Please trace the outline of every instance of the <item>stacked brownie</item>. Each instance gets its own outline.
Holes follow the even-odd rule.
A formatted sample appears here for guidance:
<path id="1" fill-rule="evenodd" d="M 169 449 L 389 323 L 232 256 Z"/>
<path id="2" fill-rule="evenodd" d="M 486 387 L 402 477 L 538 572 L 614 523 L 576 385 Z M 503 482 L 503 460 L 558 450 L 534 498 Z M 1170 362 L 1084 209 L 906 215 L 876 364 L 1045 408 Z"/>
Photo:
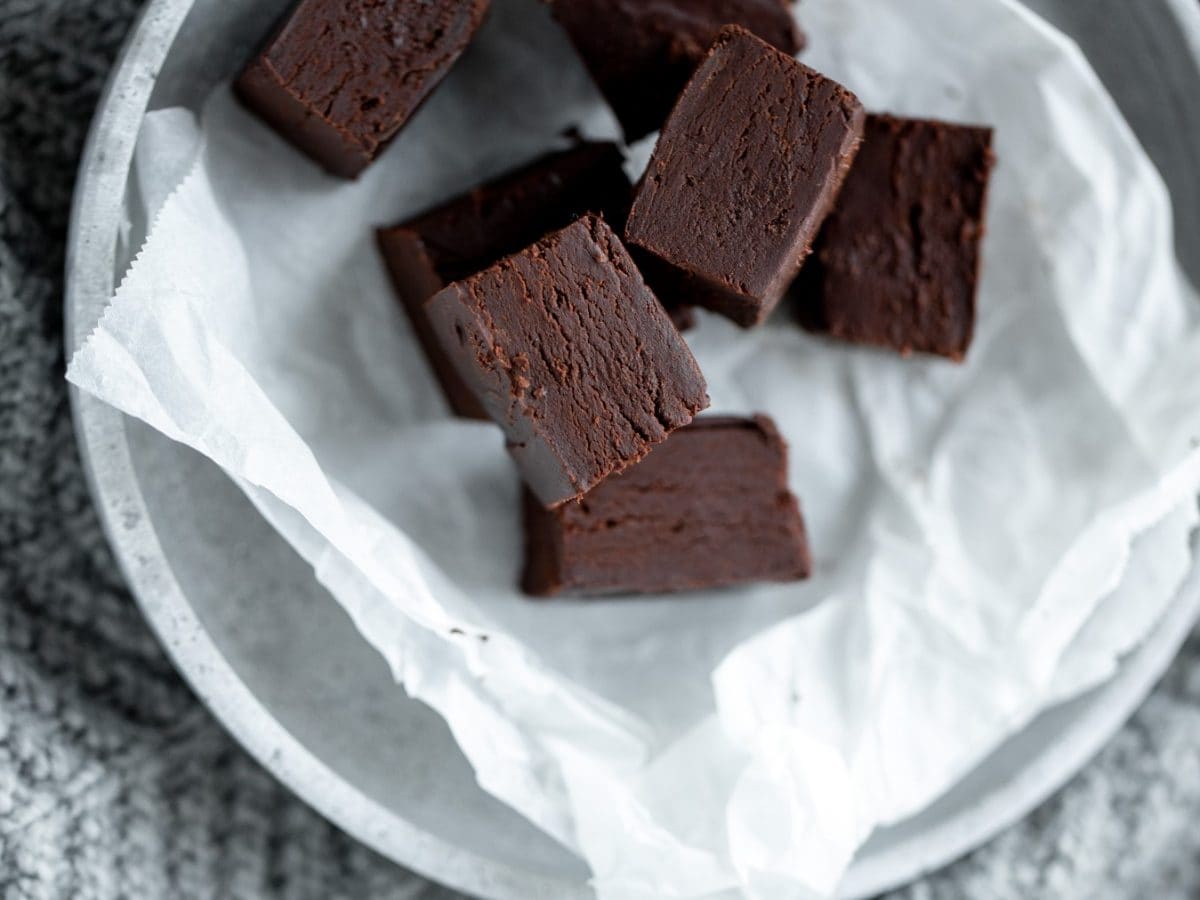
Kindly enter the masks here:
<path id="1" fill-rule="evenodd" d="M 591 214 L 477 274 L 443 289 L 426 304 L 431 325 L 459 374 L 505 433 L 508 449 L 529 487 L 547 508 L 578 499 L 609 476 L 641 460 L 675 429 L 687 424 L 709 404 L 705 382 L 689 348 L 645 282 L 619 238 L 602 219 Z"/>
<path id="2" fill-rule="evenodd" d="M 619 227 L 626 217 L 632 189 L 623 169 L 624 158 L 615 144 L 581 144 L 566 151 L 550 154 L 508 175 L 484 185 L 405 222 L 378 232 L 378 240 L 401 303 L 455 414 L 469 418 L 488 419 L 482 403 L 464 383 L 441 348 L 425 314 L 425 303 L 448 284 L 475 274 L 588 212 L 600 213 Z"/>
<path id="3" fill-rule="evenodd" d="M 992 162 L 990 129 L 867 114 L 853 92 L 794 59 L 804 42 L 787 0 L 546 0 L 621 122 L 627 141 L 661 129 L 648 169 L 635 188 L 626 177 L 617 144 L 577 142 L 378 233 L 379 245 L 405 312 L 455 414 L 496 422 L 525 485 L 526 564 L 522 587 L 535 596 L 658 593 L 807 578 L 812 566 L 800 505 L 788 487 L 787 446 L 769 417 L 698 416 L 709 404 L 705 380 L 682 335 L 696 306 L 748 328 L 761 325 L 789 294 L 804 327 L 842 340 L 963 360 L 973 331 L 987 186 Z M 332 173 L 354 178 L 390 142 L 467 47 L 487 11 L 487 0 L 303 0 L 238 80 L 238 94 L 276 130 Z"/>

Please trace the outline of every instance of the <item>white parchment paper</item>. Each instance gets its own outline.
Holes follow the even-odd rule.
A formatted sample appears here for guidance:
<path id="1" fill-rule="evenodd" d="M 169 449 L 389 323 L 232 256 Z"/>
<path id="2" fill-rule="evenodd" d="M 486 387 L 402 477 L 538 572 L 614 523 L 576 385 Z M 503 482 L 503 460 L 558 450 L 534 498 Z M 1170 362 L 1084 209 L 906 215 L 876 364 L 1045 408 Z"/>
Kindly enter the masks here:
<path id="1" fill-rule="evenodd" d="M 521 556 L 517 481 L 496 428 L 449 419 L 393 296 L 372 242 L 372 231 L 552 147 L 571 124 L 596 137 L 615 134 L 611 118 L 539 3 L 499 0 L 478 44 L 394 147 L 354 185 L 324 175 L 218 90 L 197 117 L 177 108 L 150 114 L 138 149 L 137 181 L 155 225 L 99 326 L 70 363 L 72 382 L 217 461 L 305 558 L 408 690 L 444 715 L 483 786 L 588 859 L 601 898 L 704 897 L 726 892 L 768 898 L 828 895 L 871 830 L 919 811 L 1040 710 L 1104 680 L 1156 622 L 1186 572 L 1200 476 L 1200 328 L 1173 259 L 1169 201 L 1161 182 L 1076 48 L 1010 0 L 806 0 L 800 10 L 812 44 L 804 59 L 854 89 L 871 109 L 994 124 L 998 150 L 977 337 L 965 366 L 838 345 L 803 334 L 785 315 L 751 333 L 708 315 L 688 338 L 708 378 L 716 412 L 769 412 L 791 443 L 791 484 L 802 500 L 818 562 L 811 582 L 660 600 L 529 603 L 514 591 Z"/>

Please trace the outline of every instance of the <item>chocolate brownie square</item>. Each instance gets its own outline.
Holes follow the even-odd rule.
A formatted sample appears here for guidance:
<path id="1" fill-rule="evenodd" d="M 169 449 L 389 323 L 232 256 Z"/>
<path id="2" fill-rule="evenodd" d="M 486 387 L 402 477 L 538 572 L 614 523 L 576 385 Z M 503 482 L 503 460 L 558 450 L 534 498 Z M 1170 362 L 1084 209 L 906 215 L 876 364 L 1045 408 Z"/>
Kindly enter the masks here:
<path id="1" fill-rule="evenodd" d="M 575 594 L 654 593 L 717 588 L 747 582 L 800 580 L 810 575 L 811 561 L 799 505 L 787 486 L 787 447 L 772 421 L 765 417 L 742 418 L 704 416 L 674 433 L 642 462 L 604 481 L 582 499 L 547 511 L 537 500 L 527 496 L 525 507 L 526 553 L 522 589 L 533 595 Z"/>
<path id="2" fill-rule="evenodd" d="M 672 292 L 726 316 L 745 328 L 763 322 L 792 282 L 838 192 L 858 148 L 864 115 L 860 102 L 849 91 L 738 27 L 721 30 L 717 41 L 692 78 L 668 120 L 636 195 L 625 231 L 627 241 L 643 253 L 648 277 L 654 285 L 672 284 Z"/>
<path id="3" fill-rule="evenodd" d="M 291 143 L 334 174 L 352 179 L 362 172 L 392 140 L 453 66 L 479 29 L 491 0 L 302 0 L 236 81 L 235 89 L 244 103 Z"/>
<path id="4" fill-rule="evenodd" d="M 623 170 L 623 156 L 612 143 L 582 143 L 570 149 L 550 154 L 391 228 L 381 229 L 376 235 L 401 303 L 454 412 L 463 418 L 488 419 L 486 411 L 461 378 L 433 335 L 425 310 L 426 301 L 451 282 L 473 275 L 586 213 L 601 213 L 618 228 L 627 215 L 632 187 Z"/>
<path id="5" fill-rule="evenodd" d="M 426 304 L 431 326 L 458 373 L 506 435 L 509 450 L 527 484 L 547 508 L 582 496 L 609 476 L 639 461 L 674 430 L 689 423 L 709 403 L 705 381 L 688 347 L 635 266 L 624 246 L 601 218 L 589 215 L 480 273 L 446 287 Z"/>
<path id="6" fill-rule="evenodd" d="M 801 320 L 810 329 L 849 341 L 894 349 L 903 354 L 921 352 L 963 360 L 973 335 L 988 184 L 994 160 L 991 128 L 873 114 L 868 117 L 863 145 L 842 192 L 794 288 Z"/>

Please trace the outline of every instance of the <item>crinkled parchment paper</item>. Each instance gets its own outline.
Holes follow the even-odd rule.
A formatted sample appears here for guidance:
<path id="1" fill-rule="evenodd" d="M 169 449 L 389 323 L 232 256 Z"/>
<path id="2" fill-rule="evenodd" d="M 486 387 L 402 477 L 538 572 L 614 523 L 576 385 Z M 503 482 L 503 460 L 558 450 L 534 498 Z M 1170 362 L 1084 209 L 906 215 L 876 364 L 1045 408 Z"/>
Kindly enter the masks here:
<path id="1" fill-rule="evenodd" d="M 354 185 L 325 176 L 218 90 L 197 117 L 178 109 L 151 114 L 139 149 L 138 184 L 157 215 L 143 250 L 68 373 L 75 384 L 217 461 L 305 558 L 406 688 L 445 716 L 483 786 L 588 858 L 602 898 L 698 897 L 729 890 L 766 898 L 828 894 L 871 829 L 918 812 L 1040 710 L 1103 680 L 1156 622 L 1186 570 L 1200 474 L 1200 329 L 1173 260 L 1169 201 L 1161 182 L 1076 48 L 1009 0 L 806 0 L 800 11 L 813 40 L 805 61 L 848 84 L 870 108 L 995 125 L 1000 163 L 994 178 L 977 339 L 965 366 L 838 345 L 805 335 L 785 315 L 748 334 L 710 315 L 688 338 L 709 380 L 715 411 L 771 413 L 792 445 L 790 480 L 806 511 L 818 565 L 811 582 L 662 600 L 529 603 L 514 591 L 521 550 L 516 478 L 495 427 L 448 419 L 377 258 L 371 231 L 557 144 L 565 127 L 611 136 L 612 121 L 539 3 L 499 0 L 482 39 L 386 157 Z"/>

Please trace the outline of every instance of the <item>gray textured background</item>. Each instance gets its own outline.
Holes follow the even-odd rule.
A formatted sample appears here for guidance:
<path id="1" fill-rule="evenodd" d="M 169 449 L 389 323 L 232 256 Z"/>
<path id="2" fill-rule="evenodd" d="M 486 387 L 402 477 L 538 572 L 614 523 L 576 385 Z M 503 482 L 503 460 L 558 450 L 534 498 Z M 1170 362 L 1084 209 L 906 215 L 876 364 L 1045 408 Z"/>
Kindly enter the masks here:
<path id="1" fill-rule="evenodd" d="M 65 387 L 61 344 L 63 247 L 73 178 L 86 129 L 106 73 L 139 4 L 130 0 L 0 0 L 0 898 L 449 897 L 358 846 L 289 795 L 239 749 L 192 697 L 153 640 L 122 583 L 91 507 L 73 438 Z M 1200 898 L 1200 640 L 1193 639 L 1165 682 L 1113 744 L 1061 794 L 986 848 L 898 896 L 908 898 Z"/>

